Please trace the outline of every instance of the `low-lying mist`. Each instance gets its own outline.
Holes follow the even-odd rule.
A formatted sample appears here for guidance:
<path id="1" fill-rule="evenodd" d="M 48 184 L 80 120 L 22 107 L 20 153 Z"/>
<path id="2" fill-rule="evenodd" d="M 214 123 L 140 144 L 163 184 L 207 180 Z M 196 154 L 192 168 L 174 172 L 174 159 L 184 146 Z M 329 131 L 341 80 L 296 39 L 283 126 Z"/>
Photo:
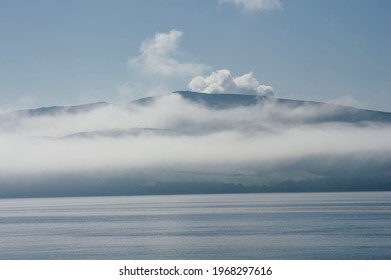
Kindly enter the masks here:
<path id="1" fill-rule="evenodd" d="M 106 184 L 120 184 L 112 178 L 129 178 L 121 181 L 123 188 L 130 188 L 134 185 L 156 186 L 160 182 L 193 182 L 192 189 L 197 188 L 196 182 L 218 183 L 239 186 L 270 186 L 287 182 L 299 182 L 324 178 L 357 178 L 367 172 L 373 174 L 367 178 L 381 177 L 382 182 L 389 182 L 391 175 L 391 124 L 377 122 L 317 121 L 335 113 L 336 108 L 328 105 L 318 106 L 308 105 L 294 107 L 274 102 L 273 98 L 253 105 L 221 109 L 212 109 L 202 104 L 189 102 L 175 93 L 157 99 L 151 104 L 145 106 L 132 103 L 104 106 L 91 110 L 71 114 L 62 111 L 34 116 L 18 112 L 0 114 L 0 195 L 14 191 L 20 186 L 33 192 L 34 187 L 26 187 L 31 177 L 31 185 L 40 184 L 47 178 L 61 178 L 62 185 L 64 178 L 99 177 L 111 178 Z M 88 186 L 92 195 L 94 186 L 92 181 Z M 84 184 L 76 179 L 69 184 Z"/>

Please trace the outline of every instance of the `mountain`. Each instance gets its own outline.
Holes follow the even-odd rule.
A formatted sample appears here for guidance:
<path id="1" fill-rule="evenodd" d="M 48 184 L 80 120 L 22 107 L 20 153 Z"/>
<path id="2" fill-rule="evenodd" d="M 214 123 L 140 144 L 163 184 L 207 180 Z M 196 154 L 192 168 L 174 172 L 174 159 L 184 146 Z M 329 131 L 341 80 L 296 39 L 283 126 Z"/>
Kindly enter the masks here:
<path id="1" fill-rule="evenodd" d="M 196 92 L 186 91 L 177 91 L 170 94 L 175 94 L 179 95 L 184 99 L 188 101 L 193 103 L 197 103 L 204 106 L 215 109 L 225 109 L 237 107 L 242 106 L 249 106 L 254 105 L 259 102 L 267 99 L 267 97 L 258 96 L 252 95 L 226 94 L 209 94 Z M 142 98 L 131 102 L 133 104 L 145 106 L 151 105 L 159 99 L 165 97 L 165 95 L 161 95 L 163 96 L 158 96 Z"/>
<path id="2" fill-rule="evenodd" d="M 326 109 L 330 114 L 324 114 L 313 120 L 315 122 L 363 122 L 367 121 L 376 122 L 391 122 L 391 113 L 364 109 L 360 109 L 352 107 L 319 102 L 298 100 L 283 99 L 265 96 L 246 95 L 242 94 L 216 93 L 210 94 L 187 91 L 177 91 L 172 93 L 179 95 L 184 99 L 190 102 L 202 105 L 212 109 L 227 109 L 244 106 L 252 106 L 258 104 L 272 103 L 276 106 L 283 106 L 292 109 L 296 109 L 302 107 L 310 107 L 314 109 L 322 110 Z M 148 97 L 136 100 L 130 103 L 138 105 L 147 106 L 155 103 L 159 99 L 165 97 L 163 96 Z"/>
<path id="3" fill-rule="evenodd" d="M 72 106 L 57 106 L 15 111 L 11 115 L 0 114 L 0 137 L 2 160 L 0 164 L 0 197 L 115 195 L 182 194 L 203 193 L 274 192 L 363 191 L 391 191 L 391 113 L 318 102 L 250 95 L 228 94 L 209 94 L 186 91 L 178 91 L 173 93 L 143 98 L 117 105 L 101 102 Z"/>
<path id="4" fill-rule="evenodd" d="M 391 123 L 391 113 L 357 108 L 326 103 L 310 101 L 284 99 L 265 96 L 247 95 L 242 94 L 216 93 L 210 94 L 187 91 L 178 91 L 168 94 L 138 99 L 124 104 L 115 105 L 104 102 L 100 102 L 75 106 L 57 106 L 17 111 L 18 115 L 31 117 L 65 115 L 69 115 L 87 113 L 110 106 L 121 109 L 130 111 L 134 110 L 134 106 L 154 110 L 153 106 L 166 98 L 173 96 L 179 96 L 188 103 L 212 110 L 218 111 L 257 106 L 257 110 L 262 111 L 267 111 L 273 119 L 272 122 L 277 122 L 277 118 L 279 123 L 295 125 L 325 123 L 331 122 L 346 123 Z M 207 124 L 200 125 L 197 127 L 193 126 L 183 127 L 179 129 L 151 127 L 129 127 L 123 128 L 117 127 L 106 129 L 98 129 L 86 131 L 79 131 L 61 136 L 67 138 L 84 137 L 82 138 L 111 137 L 118 137 L 137 136 L 141 134 L 150 134 L 172 136 L 177 135 L 200 135 L 218 130 L 210 122 Z M 289 112 L 302 112 L 299 114 L 289 114 L 285 117 L 281 116 L 280 111 Z M 311 111 L 311 114 L 302 114 L 307 111 Z"/>
<path id="5" fill-rule="evenodd" d="M 132 101 L 126 104 L 114 105 L 104 102 L 99 102 L 73 106 L 60 106 L 44 107 L 33 109 L 22 110 L 16 111 L 16 114 L 22 116 L 49 116 L 59 114 L 76 114 L 89 112 L 109 106 L 115 106 L 126 107 L 126 105 L 135 105 L 147 107 L 152 105 L 163 98 L 172 95 L 178 95 L 185 100 L 191 103 L 206 107 L 211 109 L 220 110 L 266 104 L 272 104 L 277 107 L 283 107 L 291 109 L 310 108 L 317 110 L 328 111 L 312 119 L 309 122 L 349 122 L 353 123 L 362 122 L 391 122 L 391 113 L 345 106 L 319 102 L 298 100 L 293 100 L 263 96 L 223 93 L 217 93 L 209 94 L 197 92 L 185 91 L 177 91 L 169 94 L 142 98 Z"/>

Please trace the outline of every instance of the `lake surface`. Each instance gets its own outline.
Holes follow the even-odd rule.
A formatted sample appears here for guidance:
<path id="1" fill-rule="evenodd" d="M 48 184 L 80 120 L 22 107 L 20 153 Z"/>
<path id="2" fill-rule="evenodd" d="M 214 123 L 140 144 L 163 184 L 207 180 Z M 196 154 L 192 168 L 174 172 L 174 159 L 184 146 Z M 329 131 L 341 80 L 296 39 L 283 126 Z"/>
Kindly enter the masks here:
<path id="1" fill-rule="evenodd" d="M 364 192 L 362 193 L 312 193 L 192 195 L 61 198 L 0 199 L 0 259 L 391 259 L 391 192 Z"/>

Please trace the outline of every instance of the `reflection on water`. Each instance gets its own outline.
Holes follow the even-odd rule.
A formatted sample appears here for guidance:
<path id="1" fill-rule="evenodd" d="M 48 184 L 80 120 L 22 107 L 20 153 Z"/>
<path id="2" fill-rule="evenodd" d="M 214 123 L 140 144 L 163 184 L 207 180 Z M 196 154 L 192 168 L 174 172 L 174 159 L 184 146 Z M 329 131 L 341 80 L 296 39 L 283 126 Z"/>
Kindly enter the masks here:
<path id="1" fill-rule="evenodd" d="M 0 259 L 391 259 L 391 192 L 371 193 L 319 193 L 263 194 L 187 195 L 155 196 L 99 197 L 23 199 L 0 199 Z"/>

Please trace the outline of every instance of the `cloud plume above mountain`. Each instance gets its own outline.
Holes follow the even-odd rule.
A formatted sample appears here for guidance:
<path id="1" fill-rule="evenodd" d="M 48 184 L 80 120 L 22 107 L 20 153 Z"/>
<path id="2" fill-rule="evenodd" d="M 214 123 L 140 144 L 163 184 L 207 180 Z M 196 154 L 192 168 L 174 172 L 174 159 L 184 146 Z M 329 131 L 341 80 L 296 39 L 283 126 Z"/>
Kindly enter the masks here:
<path id="1" fill-rule="evenodd" d="M 188 85 L 188 88 L 193 91 L 207 93 L 222 93 L 227 92 L 231 93 L 252 94 L 265 95 L 269 96 L 274 95 L 273 88 L 270 86 L 262 84 L 255 78 L 252 72 L 250 72 L 241 76 L 233 77 L 228 69 L 222 69 L 214 72 L 208 76 L 197 76 L 192 79 Z"/>
<path id="2" fill-rule="evenodd" d="M 186 62 L 182 62 L 177 57 L 180 52 L 179 47 L 180 39 L 183 35 L 183 31 L 173 30 L 167 33 L 156 33 L 153 38 L 143 41 L 140 47 L 139 52 L 140 52 L 139 56 L 131 58 L 128 61 L 129 67 L 141 70 L 143 73 L 150 74 L 159 75 L 167 77 L 178 76 L 193 76 L 201 73 L 208 68 L 206 65 L 200 63 Z"/>
<path id="3" fill-rule="evenodd" d="M 271 86 L 263 84 L 255 78 L 253 72 L 249 72 L 240 76 L 233 77 L 228 69 L 221 69 L 214 71 L 208 76 L 201 75 L 212 67 L 202 63 L 186 62 L 182 62 L 178 57 L 181 52 L 179 46 L 180 39 L 184 33 L 177 30 L 172 30 L 167 33 L 156 33 L 154 37 L 143 41 L 139 50 L 139 56 L 130 58 L 128 62 L 129 67 L 147 75 L 156 75 L 168 78 L 176 78 L 193 77 L 188 84 L 188 88 L 192 91 L 207 93 L 221 93 L 225 92 L 234 93 L 265 95 L 269 96 L 274 95 L 273 89 Z M 129 87 L 120 86 L 120 92 L 129 92 Z"/>

